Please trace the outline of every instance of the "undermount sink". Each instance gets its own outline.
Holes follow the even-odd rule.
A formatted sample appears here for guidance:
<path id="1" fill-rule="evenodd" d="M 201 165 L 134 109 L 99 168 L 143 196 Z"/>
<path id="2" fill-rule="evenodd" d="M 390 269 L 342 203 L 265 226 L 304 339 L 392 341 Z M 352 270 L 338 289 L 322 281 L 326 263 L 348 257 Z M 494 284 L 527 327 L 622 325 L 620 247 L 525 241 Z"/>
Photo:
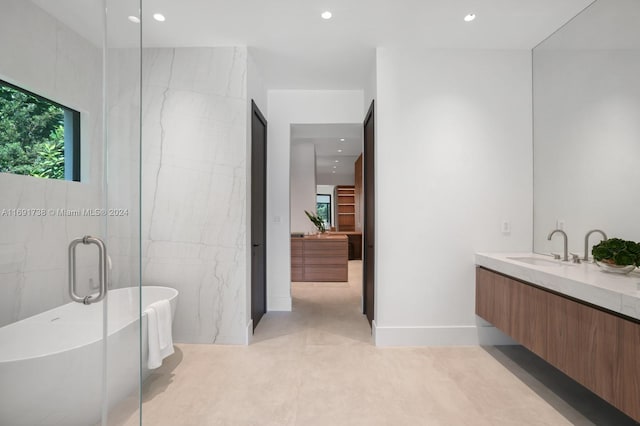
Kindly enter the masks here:
<path id="1" fill-rule="evenodd" d="M 564 265 L 556 260 L 549 260 L 537 257 L 525 256 L 523 257 L 507 257 L 507 259 L 514 260 L 520 262 L 538 266 L 548 266 L 559 267 Z"/>

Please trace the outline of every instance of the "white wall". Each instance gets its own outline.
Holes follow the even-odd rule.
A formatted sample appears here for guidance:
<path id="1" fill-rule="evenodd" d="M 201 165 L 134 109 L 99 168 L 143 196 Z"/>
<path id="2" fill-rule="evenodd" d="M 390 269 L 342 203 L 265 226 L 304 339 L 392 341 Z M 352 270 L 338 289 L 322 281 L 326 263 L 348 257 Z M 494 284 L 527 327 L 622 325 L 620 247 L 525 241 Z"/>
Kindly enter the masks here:
<path id="1" fill-rule="evenodd" d="M 250 279 L 247 270 L 247 134 L 247 52 L 245 47 L 145 49 L 143 56 L 143 182 L 142 201 L 143 285 L 166 285 L 177 289 L 180 293 L 174 324 L 174 339 L 180 342 L 242 344 L 247 343 L 247 283 Z"/>
<path id="2" fill-rule="evenodd" d="M 532 222 L 531 60 L 529 51 L 490 51 L 387 49 L 378 49 L 377 62 L 376 218 L 376 305 L 375 338 L 377 345 L 410 345 L 495 343 L 500 341 L 500 334 L 487 327 L 476 327 L 478 320 L 474 313 L 475 276 L 474 251 L 531 251 Z M 510 235 L 501 234 L 501 223 L 507 219 L 513 228 Z"/>
<path id="3" fill-rule="evenodd" d="M 583 254 L 585 233 L 594 228 L 604 229 L 608 236 L 640 241 L 640 228 L 637 221 L 640 216 L 640 203 L 635 195 L 640 192 L 640 95 L 640 50 L 591 51 L 587 50 L 536 50 L 534 57 L 534 106 L 535 110 L 534 193 L 534 249 L 541 253 L 562 252 L 562 238 L 554 237 L 550 243 L 547 239 L 548 233 L 557 227 L 556 222 L 563 221 L 568 237 L 570 251 Z M 590 241 L 591 245 L 598 243 L 601 237 L 597 233 Z"/>
<path id="4" fill-rule="evenodd" d="M 341 185 L 354 185 L 355 181 L 354 170 L 349 169 L 346 173 L 318 173 L 317 178 L 317 182 L 321 183 L 324 185 L 334 185 L 332 186 Z"/>
<path id="5" fill-rule="evenodd" d="M 365 82 L 364 99 L 364 108 L 365 114 L 370 107 L 372 101 L 377 100 L 377 66 L 375 62 L 371 65 L 371 68 L 368 81 Z M 376 50 L 376 59 L 378 54 Z"/>
<path id="6" fill-rule="evenodd" d="M 269 311 L 291 310 L 290 277 L 290 202 L 289 198 L 290 178 L 290 125 L 300 123 L 349 123 L 360 122 L 364 119 L 363 103 L 363 92 L 359 90 L 329 91 L 285 90 L 270 90 L 268 94 L 268 114 L 267 195 L 268 199 L 267 208 L 267 292 L 267 307 Z"/>
<path id="7" fill-rule="evenodd" d="M 266 118 L 268 114 L 267 106 L 267 92 L 262 73 L 254 58 L 254 49 L 250 48 L 247 48 L 247 89 L 249 104 L 249 108 L 252 99 L 256 104 Z M 248 128 L 250 133 L 250 122 Z"/>
<path id="8" fill-rule="evenodd" d="M 18 0 L 2 1 L 0 20 L 0 78 L 81 112 L 82 183 L 0 173 L 0 210 L 21 208 L 25 209 L 66 210 L 94 209 L 103 207 L 102 104 L 101 51 L 30 2 Z M 48 213 L 43 217 L 22 217 L 0 215 L 0 326 L 28 317 L 70 301 L 67 295 L 67 248 L 71 239 L 90 234 L 104 236 L 103 217 L 69 217 Z M 89 278 L 97 283 L 97 259 L 89 249 L 78 247 L 78 293 L 86 294 L 89 290 Z"/>
<path id="9" fill-rule="evenodd" d="M 290 226 L 291 232 L 316 233 L 317 229 L 305 214 L 305 210 L 315 214 L 316 210 L 316 170 L 315 147 L 314 143 L 293 143 L 291 147 L 290 170 L 290 203 L 291 207 L 290 216 Z"/>

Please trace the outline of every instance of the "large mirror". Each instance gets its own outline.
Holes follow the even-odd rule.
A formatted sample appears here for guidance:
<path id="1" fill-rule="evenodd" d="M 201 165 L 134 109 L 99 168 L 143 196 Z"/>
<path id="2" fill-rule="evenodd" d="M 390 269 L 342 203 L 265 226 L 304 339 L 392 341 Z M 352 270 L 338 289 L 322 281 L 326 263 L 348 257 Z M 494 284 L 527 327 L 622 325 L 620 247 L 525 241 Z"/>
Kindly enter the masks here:
<path id="1" fill-rule="evenodd" d="M 586 231 L 596 228 L 604 230 L 608 236 L 640 241 L 640 26 L 640 0 L 597 0 L 533 50 L 534 150 L 534 251 L 540 253 L 561 252 L 562 238 L 547 241 L 548 232 L 560 227 L 567 232 L 570 250 L 579 253 L 584 252 Z M 598 236 L 593 236 L 588 249 L 600 240 Z"/>

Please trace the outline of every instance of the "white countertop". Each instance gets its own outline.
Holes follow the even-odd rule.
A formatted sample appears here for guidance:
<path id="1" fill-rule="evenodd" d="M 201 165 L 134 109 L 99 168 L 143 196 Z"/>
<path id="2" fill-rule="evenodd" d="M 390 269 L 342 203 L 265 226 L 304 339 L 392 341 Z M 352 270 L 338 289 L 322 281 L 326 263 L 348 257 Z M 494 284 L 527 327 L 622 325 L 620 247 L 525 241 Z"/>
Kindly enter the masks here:
<path id="1" fill-rule="evenodd" d="M 597 265 L 590 263 L 575 264 L 553 260 L 550 256 L 528 253 L 476 253 L 476 264 L 486 268 L 592 304 L 626 316 L 640 320 L 640 274 L 637 270 L 627 275 L 603 272 Z M 512 259 L 517 257 L 524 258 L 541 259 L 541 264 L 535 265 Z"/>

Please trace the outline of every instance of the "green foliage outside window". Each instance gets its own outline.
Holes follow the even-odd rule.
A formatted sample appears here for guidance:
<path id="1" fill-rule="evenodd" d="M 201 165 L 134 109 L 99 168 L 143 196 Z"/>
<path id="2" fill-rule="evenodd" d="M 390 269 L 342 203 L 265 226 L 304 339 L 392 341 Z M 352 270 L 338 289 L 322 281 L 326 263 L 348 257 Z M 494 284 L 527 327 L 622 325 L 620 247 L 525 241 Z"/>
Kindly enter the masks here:
<path id="1" fill-rule="evenodd" d="M 65 179 L 64 138 L 64 110 L 60 107 L 30 94 L 15 89 L 0 83 L 0 172 L 5 172 L 46 178 Z"/>
<path id="2" fill-rule="evenodd" d="M 318 216 L 325 222 L 323 223 L 330 224 L 331 222 L 330 217 L 329 204 L 327 203 L 317 203 L 317 216 Z"/>

